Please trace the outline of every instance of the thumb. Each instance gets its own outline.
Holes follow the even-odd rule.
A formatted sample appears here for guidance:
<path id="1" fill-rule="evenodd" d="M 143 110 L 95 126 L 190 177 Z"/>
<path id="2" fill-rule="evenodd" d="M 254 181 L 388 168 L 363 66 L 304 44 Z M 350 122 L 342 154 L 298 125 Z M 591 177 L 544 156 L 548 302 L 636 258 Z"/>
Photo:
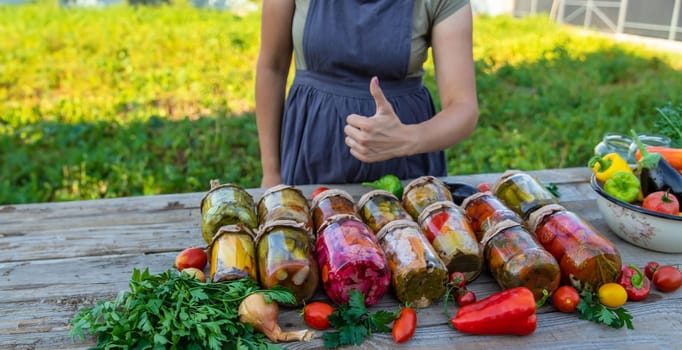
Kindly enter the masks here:
<path id="1" fill-rule="evenodd" d="M 373 97 L 375 101 L 376 107 L 376 115 L 384 112 L 388 112 L 392 110 L 392 107 L 389 102 L 384 95 L 382 90 L 379 85 L 379 81 L 376 76 L 371 79 L 370 84 L 370 93 Z"/>

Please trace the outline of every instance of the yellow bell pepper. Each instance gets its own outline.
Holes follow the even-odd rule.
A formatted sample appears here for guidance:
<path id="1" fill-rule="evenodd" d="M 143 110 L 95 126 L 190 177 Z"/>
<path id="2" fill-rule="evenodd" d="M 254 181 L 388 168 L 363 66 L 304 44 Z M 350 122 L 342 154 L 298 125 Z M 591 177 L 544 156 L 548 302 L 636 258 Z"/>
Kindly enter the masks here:
<path id="1" fill-rule="evenodd" d="M 616 153 L 610 153 L 603 156 L 596 155 L 589 160 L 588 165 L 593 171 L 597 179 L 601 182 L 605 182 L 612 177 L 615 172 L 622 171 L 633 172 L 626 160 Z"/>

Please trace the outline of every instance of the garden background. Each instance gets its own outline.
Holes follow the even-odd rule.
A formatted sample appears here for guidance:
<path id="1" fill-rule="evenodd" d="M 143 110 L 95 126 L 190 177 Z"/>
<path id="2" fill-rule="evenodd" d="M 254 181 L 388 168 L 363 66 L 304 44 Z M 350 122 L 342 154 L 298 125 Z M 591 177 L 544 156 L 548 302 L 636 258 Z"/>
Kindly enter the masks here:
<path id="1" fill-rule="evenodd" d="M 206 191 L 212 178 L 253 188 L 259 186 L 261 174 L 254 110 L 254 72 L 259 43 L 259 12 L 239 13 L 201 8 L 182 2 L 158 6 L 113 5 L 102 8 L 65 8 L 49 0 L 25 5 L 0 5 L 0 204 L 43 202 Z M 657 133 L 658 108 L 668 106 L 682 113 L 682 53 L 659 51 L 634 44 L 616 43 L 610 38 L 554 23 L 545 16 L 518 18 L 507 16 L 488 17 L 479 15 L 474 19 L 474 51 L 480 112 L 480 124 L 470 139 L 446 151 L 450 175 L 491 172 L 584 166 L 605 132 L 627 133 L 632 128 L 641 133 Z M 424 82 L 437 97 L 433 66 L 429 61 Z"/>

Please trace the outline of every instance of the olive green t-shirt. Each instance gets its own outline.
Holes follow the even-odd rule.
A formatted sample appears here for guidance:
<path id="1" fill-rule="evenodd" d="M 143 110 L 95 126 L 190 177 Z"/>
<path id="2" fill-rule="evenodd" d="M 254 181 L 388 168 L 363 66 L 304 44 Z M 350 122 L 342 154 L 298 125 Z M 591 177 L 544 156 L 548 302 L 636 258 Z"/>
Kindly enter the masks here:
<path id="1" fill-rule="evenodd" d="M 431 30 L 433 26 L 454 13 L 465 5 L 469 3 L 469 0 L 415 0 L 412 23 L 411 51 L 408 69 L 408 77 L 418 77 L 423 75 L 423 64 L 427 58 L 428 50 L 431 45 Z M 303 53 L 303 36 L 304 28 L 309 6 L 310 0 L 295 0 L 296 7 L 293 20 L 292 33 L 296 69 L 305 70 L 307 66 L 305 60 Z M 346 1 L 344 0 L 333 0 L 336 1 Z"/>

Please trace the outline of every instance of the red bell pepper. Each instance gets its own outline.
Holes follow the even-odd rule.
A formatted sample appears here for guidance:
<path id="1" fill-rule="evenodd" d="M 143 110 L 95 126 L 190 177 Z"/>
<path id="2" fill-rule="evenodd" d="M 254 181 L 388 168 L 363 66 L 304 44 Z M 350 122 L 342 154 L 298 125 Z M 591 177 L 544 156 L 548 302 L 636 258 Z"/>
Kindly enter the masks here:
<path id="1" fill-rule="evenodd" d="M 618 283 L 626 289 L 628 300 L 635 301 L 639 301 L 644 299 L 649 295 L 651 287 L 651 281 L 639 268 L 631 264 L 622 267 L 620 277 Z"/>
<path id="2" fill-rule="evenodd" d="M 495 293 L 477 302 L 461 307 L 455 316 L 450 321 L 453 327 L 464 333 L 487 335 L 500 335 L 504 334 L 521 335 L 528 335 L 534 332 L 537 326 L 536 303 L 532 292 L 527 287 L 516 287 Z"/>

